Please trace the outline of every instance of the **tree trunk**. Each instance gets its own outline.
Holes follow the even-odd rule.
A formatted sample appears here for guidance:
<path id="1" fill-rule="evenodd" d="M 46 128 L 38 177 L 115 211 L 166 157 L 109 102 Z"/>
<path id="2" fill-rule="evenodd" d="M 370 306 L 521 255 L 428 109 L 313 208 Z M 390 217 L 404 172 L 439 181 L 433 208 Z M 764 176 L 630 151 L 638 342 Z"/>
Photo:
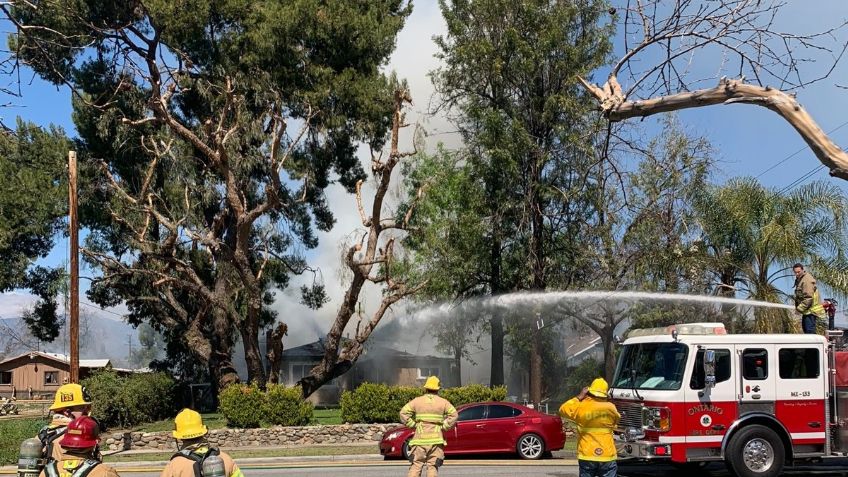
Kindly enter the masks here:
<path id="1" fill-rule="evenodd" d="M 259 309 L 251 306 L 248 313 L 239 327 L 244 348 L 244 353 L 248 374 L 248 382 L 252 383 L 256 383 L 259 387 L 264 389 L 266 384 L 266 377 L 261 353 L 259 345 L 259 328 L 258 324 L 259 318 Z"/>
<path id="2" fill-rule="evenodd" d="M 604 356 L 604 377 L 607 382 L 611 383 L 614 377 L 616 365 L 614 350 L 614 341 L 613 330 L 609 330 L 609 332 L 605 332 L 601 337 Z"/>
<path id="3" fill-rule="evenodd" d="M 266 356 L 268 363 L 268 382 L 272 384 L 277 384 L 282 382 L 281 369 L 282 368 L 283 336 L 287 335 L 287 324 L 280 322 L 276 328 L 267 330 L 266 337 Z"/>
<path id="4" fill-rule="evenodd" d="M 542 211 L 542 201 L 540 192 L 541 182 L 541 159 L 538 151 L 534 151 L 530 167 L 530 179 L 528 201 L 531 217 L 532 231 L 530 249 L 531 256 L 532 288 L 540 292 L 545 290 L 543 236 L 543 229 L 544 225 Z M 542 384 L 541 375 L 542 371 L 541 354 L 541 331 L 538 324 L 532 319 L 530 358 L 530 388 L 529 393 L 530 401 L 538 408 L 542 399 Z"/>
<path id="5" fill-rule="evenodd" d="M 462 354 L 462 350 L 460 349 L 455 351 L 454 359 L 455 369 L 453 375 L 453 381 L 452 386 L 462 386 L 461 368 Z"/>
<path id="6" fill-rule="evenodd" d="M 490 319 L 491 333 L 491 359 L 490 386 L 500 386 L 504 384 L 504 362 L 503 358 L 504 346 L 504 334 L 503 319 L 497 310 Z"/>

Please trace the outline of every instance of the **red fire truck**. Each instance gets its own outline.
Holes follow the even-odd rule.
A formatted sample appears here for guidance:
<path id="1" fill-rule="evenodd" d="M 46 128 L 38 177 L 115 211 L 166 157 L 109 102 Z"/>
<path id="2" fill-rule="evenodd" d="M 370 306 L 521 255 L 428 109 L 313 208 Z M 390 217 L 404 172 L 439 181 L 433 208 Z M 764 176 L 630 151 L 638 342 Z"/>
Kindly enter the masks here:
<path id="1" fill-rule="evenodd" d="M 786 463 L 848 455 L 848 406 L 848 351 L 838 350 L 836 344 L 842 331 L 831 331 L 828 338 L 817 335 L 791 334 L 728 334 L 721 323 L 696 323 L 631 331 L 624 342 L 611 386 L 611 397 L 622 416 L 616 438 L 620 459 L 666 460 L 678 466 L 693 467 L 712 461 L 724 461 L 732 472 L 741 477 L 770 477 L 779 475 Z"/>

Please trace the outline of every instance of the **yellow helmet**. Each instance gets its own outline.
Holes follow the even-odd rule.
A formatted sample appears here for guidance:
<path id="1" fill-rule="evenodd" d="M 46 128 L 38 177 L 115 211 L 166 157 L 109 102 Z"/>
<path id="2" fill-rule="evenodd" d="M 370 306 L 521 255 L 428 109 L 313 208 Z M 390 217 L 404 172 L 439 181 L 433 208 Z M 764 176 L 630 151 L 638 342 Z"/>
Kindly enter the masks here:
<path id="1" fill-rule="evenodd" d="M 54 396 L 54 402 L 48 410 L 55 411 L 76 406 L 91 405 L 90 398 L 85 389 L 80 384 L 71 383 L 60 386 Z"/>
<path id="2" fill-rule="evenodd" d="M 440 379 L 436 376 L 431 376 L 427 378 L 427 379 L 424 385 L 424 389 L 434 391 L 440 390 Z"/>
<path id="3" fill-rule="evenodd" d="M 171 433 L 175 439 L 184 440 L 197 438 L 206 435 L 208 431 L 207 427 L 203 424 L 201 415 L 197 411 L 185 408 L 174 418 L 175 426 L 175 430 Z"/>
<path id="4" fill-rule="evenodd" d="M 588 389 L 589 394 L 597 397 L 606 398 L 608 397 L 609 384 L 602 378 L 598 378 L 593 381 Z"/>

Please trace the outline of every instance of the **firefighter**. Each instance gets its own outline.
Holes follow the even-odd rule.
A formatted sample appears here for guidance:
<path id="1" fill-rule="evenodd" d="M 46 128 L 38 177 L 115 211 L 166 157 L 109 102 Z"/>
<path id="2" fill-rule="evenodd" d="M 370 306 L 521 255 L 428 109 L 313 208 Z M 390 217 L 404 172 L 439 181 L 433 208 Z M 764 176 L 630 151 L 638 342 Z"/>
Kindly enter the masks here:
<path id="1" fill-rule="evenodd" d="M 189 409 L 184 409 L 174 418 L 175 430 L 171 433 L 177 442 L 178 451 L 171 459 L 160 475 L 160 477 L 201 477 L 201 470 L 205 461 L 214 456 L 218 457 L 223 461 L 224 473 L 225 477 L 244 477 L 244 475 L 231 457 L 217 448 L 208 444 L 205 438 L 208 432 L 207 426 L 203 424 L 201 415 L 196 411 Z"/>
<path id="2" fill-rule="evenodd" d="M 796 311 L 801 315 L 802 332 L 808 334 L 813 334 L 817 333 L 817 326 L 823 328 L 826 312 L 821 300 L 816 284 L 816 280 L 811 274 L 806 272 L 803 265 L 797 262 L 793 266 L 793 271 L 795 275 L 795 287 L 794 298 Z"/>
<path id="3" fill-rule="evenodd" d="M 101 462 L 98 449 L 100 428 L 99 423 L 91 417 L 83 415 L 72 420 L 67 426 L 66 432 L 58 442 L 62 449 L 60 458 L 56 459 L 52 458 L 48 459 L 45 468 L 40 472 L 40 477 L 119 477 L 115 469 Z"/>
<path id="4" fill-rule="evenodd" d="M 78 384 L 66 384 L 59 387 L 54 397 L 54 402 L 49 409 L 52 413 L 51 422 L 40 430 L 37 436 L 44 447 L 44 457 L 58 459 L 62 456 L 61 444 L 55 442 L 64 435 L 70 422 L 76 418 L 89 415 L 91 408 L 91 400 L 84 387 Z"/>
<path id="5" fill-rule="evenodd" d="M 562 416 L 576 423 L 579 436 L 577 453 L 580 477 L 615 477 L 617 473 L 617 452 L 613 438 L 613 432 L 618 423 L 620 416 L 614 404 L 608 401 L 608 383 L 602 378 L 596 378 L 587 389 L 585 386 L 577 396 L 567 401 L 561 406 L 559 411 Z"/>
<path id="6" fill-rule="evenodd" d="M 415 429 L 415 433 L 409 444 L 409 459 L 411 463 L 407 477 L 421 477 L 422 467 L 427 466 L 427 477 L 437 477 L 439 468 L 443 463 L 445 441 L 441 431 L 452 429 L 458 417 L 457 411 L 451 403 L 437 394 L 440 389 L 440 382 L 437 376 L 429 376 L 424 385 L 425 394 L 408 402 L 400 411 L 400 419 L 407 427 Z"/>

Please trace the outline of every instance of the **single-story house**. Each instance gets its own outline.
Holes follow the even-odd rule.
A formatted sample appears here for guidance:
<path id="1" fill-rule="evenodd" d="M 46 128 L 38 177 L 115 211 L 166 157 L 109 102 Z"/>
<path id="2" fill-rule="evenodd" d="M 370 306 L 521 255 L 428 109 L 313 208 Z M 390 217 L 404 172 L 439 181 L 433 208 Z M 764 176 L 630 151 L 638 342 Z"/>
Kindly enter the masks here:
<path id="1" fill-rule="evenodd" d="M 595 334 L 590 335 L 578 336 L 575 338 L 565 340 L 565 350 L 566 364 L 570 367 L 578 365 L 587 359 L 593 359 L 597 361 L 603 361 L 604 355 L 603 344 L 600 337 Z"/>
<path id="2" fill-rule="evenodd" d="M 431 375 L 439 376 L 442 380 L 442 385 L 447 387 L 454 385 L 451 381 L 453 360 L 449 358 L 430 356 L 420 356 L 378 345 L 369 345 L 355 365 L 344 375 L 334 379 L 317 391 L 310 399 L 314 404 L 337 404 L 342 391 L 354 389 L 364 382 L 382 383 L 392 385 L 420 386 Z M 311 371 L 322 360 L 325 351 L 324 338 L 317 341 L 285 350 L 283 356 L 281 381 L 288 386 L 294 385 Z"/>
<path id="3" fill-rule="evenodd" d="M 19 399 L 51 399 L 60 385 L 68 382 L 70 375 L 70 357 L 63 354 L 32 351 L 5 360 L 0 363 L 0 396 L 15 396 Z M 84 379 L 94 371 L 111 366 L 109 359 L 80 359 L 80 379 Z"/>

